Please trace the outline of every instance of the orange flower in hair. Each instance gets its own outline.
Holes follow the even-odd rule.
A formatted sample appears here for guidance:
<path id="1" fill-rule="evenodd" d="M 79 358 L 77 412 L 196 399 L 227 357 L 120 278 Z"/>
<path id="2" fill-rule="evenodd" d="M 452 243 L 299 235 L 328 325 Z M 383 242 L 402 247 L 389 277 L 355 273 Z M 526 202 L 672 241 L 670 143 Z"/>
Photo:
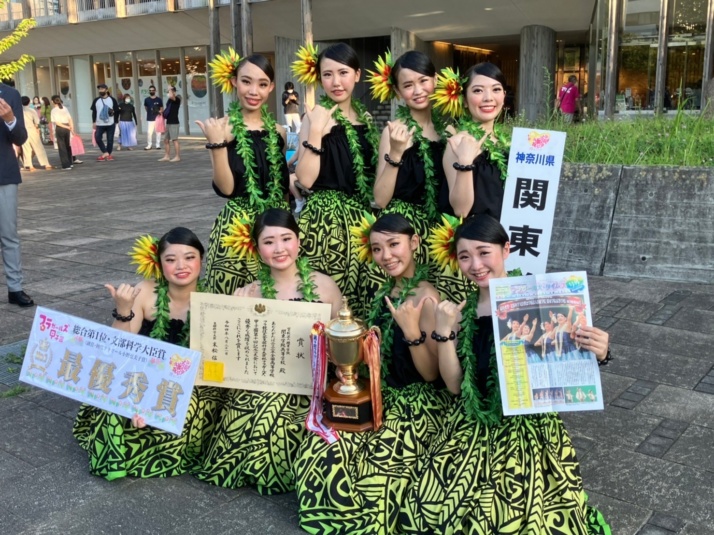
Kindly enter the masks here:
<path id="1" fill-rule="evenodd" d="M 152 279 L 158 281 L 162 280 L 163 276 L 158 253 L 158 240 L 150 235 L 145 235 L 136 239 L 133 249 L 128 253 L 133 260 L 129 263 L 138 265 L 136 272 L 148 280 Z"/>
<path id="2" fill-rule="evenodd" d="M 383 103 L 392 99 L 396 96 L 392 79 L 391 74 L 394 62 L 393 63 L 391 52 L 387 51 L 383 57 L 379 56 L 374 63 L 376 71 L 367 70 L 369 76 L 368 80 L 371 86 L 371 91 L 372 97 Z"/>
<path id="3" fill-rule="evenodd" d="M 437 77 L 436 91 L 430 97 L 434 102 L 434 107 L 443 114 L 456 118 L 462 115 L 464 109 L 462 84 L 466 82 L 466 79 L 461 77 L 458 70 L 448 67 L 441 70 Z"/>
<path id="4" fill-rule="evenodd" d="M 318 63 L 318 48 L 310 42 L 298 50 L 296 54 L 298 59 L 292 63 L 291 69 L 299 82 L 306 85 L 314 85 L 317 83 Z"/>

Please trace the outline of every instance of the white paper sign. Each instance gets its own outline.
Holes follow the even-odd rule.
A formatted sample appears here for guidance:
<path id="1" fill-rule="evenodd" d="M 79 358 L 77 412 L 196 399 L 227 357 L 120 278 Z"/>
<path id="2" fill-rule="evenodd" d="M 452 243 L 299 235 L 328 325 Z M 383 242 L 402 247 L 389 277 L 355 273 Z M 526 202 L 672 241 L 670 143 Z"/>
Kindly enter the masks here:
<path id="1" fill-rule="evenodd" d="M 510 237 L 511 253 L 505 264 L 509 271 L 517 268 L 521 269 L 523 274 L 534 274 L 545 273 L 548 257 L 566 137 L 564 132 L 514 128 L 509 156 L 508 177 L 505 186 L 501 222 Z"/>
<path id="2" fill-rule="evenodd" d="M 589 351 L 582 350 L 572 336 L 580 325 L 592 325 L 586 272 L 564 272 L 490 280 L 490 290 L 500 387 L 504 415 L 517 415 L 559 411 L 603 410 L 604 406 L 599 370 L 595 355 Z"/>
<path id="3" fill-rule="evenodd" d="M 21 381 L 126 417 L 137 414 L 143 417 L 147 424 L 175 434 L 181 434 L 201 356 L 200 352 L 129 333 L 47 308 L 37 307 L 20 377 Z"/>

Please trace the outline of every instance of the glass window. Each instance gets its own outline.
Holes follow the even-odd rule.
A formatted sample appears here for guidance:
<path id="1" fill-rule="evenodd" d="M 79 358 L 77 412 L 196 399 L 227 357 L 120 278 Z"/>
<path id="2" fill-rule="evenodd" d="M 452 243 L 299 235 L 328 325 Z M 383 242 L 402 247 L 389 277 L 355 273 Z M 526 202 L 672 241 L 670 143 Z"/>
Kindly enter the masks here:
<path id="1" fill-rule="evenodd" d="M 122 53 L 115 53 L 115 57 L 117 81 L 116 87 L 114 89 L 114 95 L 118 100 L 122 99 L 125 94 L 129 94 L 132 98 L 132 100 L 136 100 L 136 92 L 133 86 L 133 65 L 132 61 L 133 57 L 131 52 L 126 52 Z"/>
<path id="2" fill-rule="evenodd" d="M 660 12 L 660 0 L 629 0 L 625 3 L 624 24 L 618 61 L 619 65 L 618 90 L 618 106 L 628 109 L 652 109 L 655 87 L 656 63 L 658 40 L 658 28 Z"/>
<path id="3" fill-rule="evenodd" d="M 56 57 L 54 60 L 54 70 L 55 82 L 58 88 L 60 97 L 61 97 L 66 107 L 71 110 L 73 106 L 73 96 L 70 87 L 70 71 L 67 57 Z"/>
<path id="4" fill-rule="evenodd" d="M 673 0 L 673 14 L 669 30 L 666 85 L 665 107 L 676 107 L 680 105 L 687 109 L 699 109 L 701 105 L 701 96 L 707 11 L 707 0 Z"/>
<path id="5" fill-rule="evenodd" d="M 137 111 L 137 118 L 141 121 L 146 122 L 146 113 L 143 106 L 143 102 L 149 95 L 149 86 L 155 86 L 157 91 L 155 96 L 162 98 L 162 102 L 165 101 L 165 97 L 161 95 L 159 84 L 159 65 L 156 60 L 156 51 L 154 50 L 136 52 L 138 76 L 139 96 L 136 103 Z"/>
<path id="6" fill-rule="evenodd" d="M 39 96 L 45 96 L 48 98 L 55 94 L 53 87 L 52 89 L 49 66 L 49 59 L 37 59 L 35 62 Z"/>
<path id="7" fill-rule="evenodd" d="M 187 88 L 186 93 L 189 119 L 188 123 L 191 128 L 195 120 L 204 120 L 210 116 L 209 99 L 208 87 L 210 82 L 207 76 L 206 65 L 206 47 L 203 46 L 185 47 L 185 61 Z"/>

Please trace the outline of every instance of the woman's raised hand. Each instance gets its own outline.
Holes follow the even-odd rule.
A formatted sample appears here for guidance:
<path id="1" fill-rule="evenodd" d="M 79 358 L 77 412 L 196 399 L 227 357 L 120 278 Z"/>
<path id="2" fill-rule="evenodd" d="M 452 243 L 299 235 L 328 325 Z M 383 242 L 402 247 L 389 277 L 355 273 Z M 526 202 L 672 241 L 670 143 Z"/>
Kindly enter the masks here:
<path id="1" fill-rule="evenodd" d="M 435 312 L 435 329 L 437 333 L 443 336 L 448 336 L 452 330 L 456 332 L 462 316 L 461 313 L 466 304 L 466 299 L 457 305 L 448 300 L 444 300 L 437 304 Z"/>
<path id="2" fill-rule="evenodd" d="M 434 301 L 430 296 L 424 296 L 416 305 L 412 299 L 407 299 L 395 309 L 394 305 L 387 295 L 385 299 L 388 308 L 394 319 L 401 329 L 405 332 L 420 332 L 419 322 L 424 304 L 427 300 Z"/>
<path id="3" fill-rule="evenodd" d="M 481 154 L 483 145 L 489 134 L 484 135 L 480 140 L 476 140 L 473 136 L 465 132 L 460 132 L 448 139 L 449 145 L 455 156 L 458 163 L 462 165 L 471 165 L 477 157 Z"/>
<path id="4" fill-rule="evenodd" d="M 398 154 L 401 156 L 413 143 L 413 136 L 415 132 L 415 128 L 407 129 L 406 125 L 400 122 L 394 122 L 388 121 L 387 126 L 389 131 L 390 151 Z"/>
<path id="5" fill-rule="evenodd" d="M 209 144 L 210 143 L 221 143 L 225 141 L 231 141 L 234 137 L 231 126 L 227 117 L 220 118 L 209 118 L 204 121 L 196 120 L 195 122 L 203 132 Z"/>
<path id="6" fill-rule="evenodd" d="M 140 288 L 122 282 L 115 290 L 114 285 L 108 284 L 103 285 L 109 290 L 111 296 L 115 302 L 117 313 L 124 316 L 130 315 L 136 298 L 140 292 Z"/>
<path id="7" fill-rule="evenodd" d="M 322 106 L 316 105 L 311 109 L 307 105 L 305 108 L 305 113 L 309 122 L 311 132 L 318 133 L 321 137 L 328 133 L 327 127 L 332 119 L 332 114 L 337 110 L 338 106 L 336 103 L 330 110 L 328 110 Z"/>
<path id="8" fill-rule="evenodd" d="M 249 297 L 258 298 L 262 297 L 259 284 L 256 280 L 255 282 L 249 284 L 242 287 L 236 289 L 233 294 L 234 296 L 243 297 Z"/>
<path id="9" fill-rule="evenodd" d="M 146 427 L 145 419 L 137 414 L 133 414 L 131 421 L 133 426 L 140 429 Z"/>

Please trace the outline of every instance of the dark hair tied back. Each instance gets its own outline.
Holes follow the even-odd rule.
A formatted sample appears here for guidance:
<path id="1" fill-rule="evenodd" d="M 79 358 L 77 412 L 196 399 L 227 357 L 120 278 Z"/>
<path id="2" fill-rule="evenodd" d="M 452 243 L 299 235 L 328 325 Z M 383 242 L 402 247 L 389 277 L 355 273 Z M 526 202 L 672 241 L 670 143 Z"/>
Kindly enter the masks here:
<path id="1" fill-rule="evenodd" d="M 371 227 L 370 234 L 376 232 L 394 234 L 402 234 L 407 236 L 410 238 L 415 235 L 415 230 L 409 221 L 402 215 L 395 213 L 391 213 L 380 216 Z"/>
<path id="2" fill-rule="evenodd" d="M 261 69 L 268 77 L 271 82 L 273 82 L 275 77 L 274 70 L 272 66 L 266 57 L 260 54 L 253 54 L 240 60 L 236 69 L 236 75 L 244 65 L 249 62 Z"/>
<path id="3" fill-rule="evenodd" d="M 326 48 L 319 54 L 317 63 L 318 65 L 318 70 L 317 75 L 320 80 L 321 68 L 320 66 L 323 59 L 330 59 L 351 68 L 356 71 L 360 69 L 360 63 L 357 54 L 354 49 L 345 43 L 336 43 Z"/>
<path id="4" fill-rule="evenodd" d="M 436 70 L 430 58 L 422 52 L 412 50 L 403 54 L 395 61 L 390 74 L 391 80 L 394 86 L 398 89 L 398 76 L 401 69 L 409 69 L 423 75 L 431 77 L 436 76 Z"/>
<path id="5" fill-rule="evenodd" d="M 258 215 L 255 220 L 252 230 L 251 235 L 253 242 L 257 244 L 260 237 L 265 227 L 270 226 L 285 228 L 293 232 L 299 237 L 299 228 L 292 214 L 288 210 L 277 208 L 270 208 Z"/>
<path id="6" fill-rule="evenodd" d="M 462 86 L 463 91 L 466 92 L 474 77 L 478 75 L 482 75 L 492 79 L 500 83 L 505 89 L 506 85 L 506 78 L 500 69 L 492 63 L 488 62 L 483 62 L 473 66 L 467 71 L 465 85 Z"/>
<path id="7" fill-rule="evenodd" d="M 508 234 L 498 220 L 487 214 L 478 214 L 468 218 L 456 229 L 454 237 L 454 244 L 458 245 L 458 240 L 465 239 L 504 246 L 509 240 Z"/>
<path id="8" fill-rule="evenodd" d="M 161 237 L 158 243 L 157 250 L 159 257 L 165 252 L 169 245 L 184 245 L 192 247 L 198 250 L 202 259 L 204 255 L 204 247 L 194 232 L 184 227 L 175 227 Z"/>

